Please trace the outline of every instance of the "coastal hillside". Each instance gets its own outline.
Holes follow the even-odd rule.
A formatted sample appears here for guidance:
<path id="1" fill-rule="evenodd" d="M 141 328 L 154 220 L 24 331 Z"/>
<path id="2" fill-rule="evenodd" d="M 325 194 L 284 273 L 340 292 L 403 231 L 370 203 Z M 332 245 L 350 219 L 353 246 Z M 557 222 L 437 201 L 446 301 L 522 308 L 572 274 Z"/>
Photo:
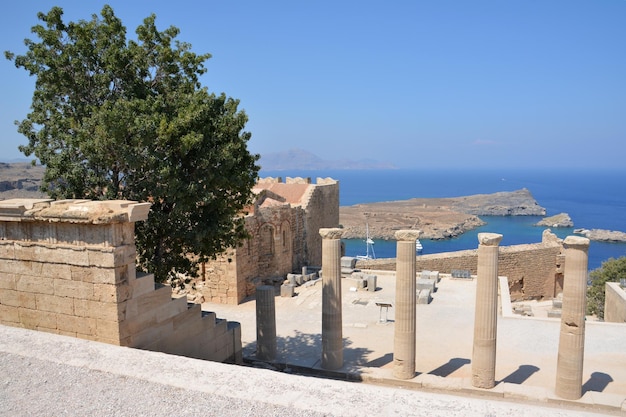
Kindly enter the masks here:
<path id="1" fill-rule="evenodd" d="M 44 172 L 44 167 L 40 166 L 33 166 L 30 162 L 10 163 L 6 163 L 0 162 L 0 199 L 21 198 L 44 198 L 45 194 L 41 193 L 39 189 Z"/>
<path id="2" fill-rule="evenodd" d="M 546 209 L 540 206 L 527 189 L 522 189 L 516 191 L 447 198 L 416 198 L 407 200 L 361 204 L 340 207 L 340 223 L 344 230 L 343 238 L 365 239 L 369 228 L 369 236 L 374 239 L 394 239 L 394 232 L 403 229 L 418 229 L 423 232 L 422 237 L 426 239 L 446 239 L 456 237 L 467 231 L 485 224 L 478 215 L 545 215 Z"/>

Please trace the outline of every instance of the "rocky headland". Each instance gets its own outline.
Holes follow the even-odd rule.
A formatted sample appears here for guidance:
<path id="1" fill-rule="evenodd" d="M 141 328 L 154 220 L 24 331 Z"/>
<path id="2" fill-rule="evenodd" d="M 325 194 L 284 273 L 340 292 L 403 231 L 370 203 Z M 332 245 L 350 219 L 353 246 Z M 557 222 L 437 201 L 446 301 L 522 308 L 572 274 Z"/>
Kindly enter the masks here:
<path id="1" fill-rule="evenodd" d="M 486 224 L 477 216 L 481 215 L 494 216 L 519 215 L 545 215 L 546 209 L 540 206 L 527 188 L 515 191 L 446 198 L 417 198 L 399 201 L 381 202 L 340 207 L 340 223 L 344 230 L 343 238 L 365 238 L 369 228 L 369 236 L 374 239 L 394 239 L 394 232 L 403 229 L 421 229 L 423 238 L 436 240 L 456 237 L 467 231 Z"/>

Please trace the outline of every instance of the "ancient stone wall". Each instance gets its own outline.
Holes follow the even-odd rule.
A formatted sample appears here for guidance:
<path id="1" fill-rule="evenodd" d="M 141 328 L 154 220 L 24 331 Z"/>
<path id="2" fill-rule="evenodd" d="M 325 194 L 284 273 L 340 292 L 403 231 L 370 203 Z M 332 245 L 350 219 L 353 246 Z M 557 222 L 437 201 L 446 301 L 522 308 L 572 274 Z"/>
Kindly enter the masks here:
<path id="1" fill-rule="evenodd" d="M 498 275 L 507 277 L 509 284 L 512 301 L 535 299 L 552 298 L 562 290 L 562 270 L 564 263 L 561 253 L 562 247 L 559 242 L 547 242 L 533 244 L 501 246 L 498 261 Z M 450 273 L 454 270 L 467 270 L 475 275 L 477 271 L 477 250 L 467 250 L 461 251 L 417 256 L 417 271 L 426 270 L 438 271 L 442 273 Z M 358 260 L 356 267 L 362 269 L 395 270 L 395 259 L 380 259 L 376 260 Z"/>
<path id="2" fill-rule="evenodd" d="M 339 185 L 338 181 L 328 178 L 317 178 L 315 187 L 310 188 L 302 203 L 306 215 L 304 233 L 303 237 L 306 242 L 306 252 L 304 256 L 306 266 L 312 266 L 321 267 L 322 262 L 321 237 L 319 234 L 319 229 L 326 228 L 334 228 L 339 226 Z M 295 270 L 304 265 L 296 266 Z"/>
<path id="3" fill-rule="evenodd" d="M 0 323 L 119 345 L 219 361 L 238 361 L 241 354 L 241 341 L 239 324 L 216 319 L 215 314 L 201 311 L 199 305 L 188 306 L 186 298 L 172 299 L 171 287 L 155 284 L 153 274 L 136 274 L 135 262 L 134 222 L 147 219 L 149 205 L 126 201 L 112 201 L 100 202 L 81 200 L 54 201 L 53 200 L 0 200 Z"/>
<path id="4" fill-rule="evenodd" d="M 288 273 L 299 272 L 303 266 L 321 266 L 321 238 L 318 232 L 320 228 L 337 227 L 339 220 L 339 184 L 335 180 L 318 178 L 316 184 L 312 184 L 309 178 L 287 178 L 285 184 L 307 186 L 304 195 L 296 201 L 292 201 L 289 196 L 282 196 L 273 191 L 263 190 L 259 195 L 251 213 L 246 216 L 246 229 L 251 237 L 236 248 L 230 249 L 216 259 L 205 264 L 204 280 L 200 290 L 206 300 L 219 303 L 237 304 L 243 301 L 246 297 L 254 295 L 257 286 L 283 281 Z M 282 179 L 266 178 L 259 181 L 263 184 L 281 183 Z M 288 194 L 289 187 L 285 187 Z"/>
<path id="5" fill-rule="evenodd" d="M 607 322 L 626 323 L 626 291 L 621 287 L 619 283 L 613 282 L 607 282 L 605 285 L 605 295 L 604 320 Z"/>

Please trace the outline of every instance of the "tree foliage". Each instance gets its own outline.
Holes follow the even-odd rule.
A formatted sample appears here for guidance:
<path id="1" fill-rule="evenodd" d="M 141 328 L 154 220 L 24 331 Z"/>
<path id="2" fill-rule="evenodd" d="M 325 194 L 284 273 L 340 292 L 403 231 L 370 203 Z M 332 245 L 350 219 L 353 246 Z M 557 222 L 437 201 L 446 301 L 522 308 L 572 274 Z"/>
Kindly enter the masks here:
<path id="1" fill-rule="evenodd" d="M 41 23 L 31 28 L 39 41 L 25 40 L 27 52 L 22 55 L 5 52 L 7 58 L 36 78 L 30 113 L 18 125 L 18 131 L 28 137 L 28 144 L 19 148 L 26 156 L 34 155 L 46 168 L 42 188 L 53 198 L 123 199 L 149 201 L 153 204 L 148 220 L 137 225 L 136 240 L 141 267 L 154 273 L 161 281 L 174 272 L 196 273 L 197 261 L 214 256 L 247 236 L 239 215 L 251 199 L 251 190 L 257 178 L 259 156 L 248 153 L 247 144 L 251 134 L 243 131 L 248 116 L 238 109 L 239 100 L 211 93 L 200 85 L 199 77 L 206 72 L 203 64 L 211 56 L 192 53 L 190 44 L 176 40 L 179 30 L 173 26 L 158 32 L 154 15 L 148 16 L 136 30 L 137 40 L 127 40 L 125 28 L 110 6 L 104 6 L 99 16 L 94 14 L 90 20 L 64 23 L 62 8 L 54 7 L 47 14 L 38 13 Z"/>
<path id="2" fill-rule="evenodd" d="M 626 278 L 626 257 L 621 257 L 616 259 L 611 258 L 602 263 L 601 267 L 590 272 L 589 276 L 591 283 L 588 287 L 587 292 L 587 314 L 595 314 L 599 319 L 604 319 L 605 291 L 605 284 L 608 282 L 619 282 L 620 278 Z"/>

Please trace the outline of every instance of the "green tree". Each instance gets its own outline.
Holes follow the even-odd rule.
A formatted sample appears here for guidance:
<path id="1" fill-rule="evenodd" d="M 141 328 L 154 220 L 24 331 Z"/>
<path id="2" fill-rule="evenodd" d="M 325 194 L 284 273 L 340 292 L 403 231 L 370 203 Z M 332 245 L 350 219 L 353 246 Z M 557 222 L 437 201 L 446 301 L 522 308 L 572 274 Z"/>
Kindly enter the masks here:
<path id="1" fill-rule="evenodd" d="M 590 279 L 591 283 L 588 287 L 587 292 L 587 314 L 595 314 L 599 318 L 604 319 L 605 287 L 606 282 L 619 282 L 620 278 L 626 278 L 626 257 L 621 257 L 616 259 L 611 258 L 601 264 L 601 267 L 590 272 Z"/>
<path id="2" fill-rule="evenodd" d="M 192 53 L 190 44 L 175 40 L 180 31 L 174 27 L 158 32 L 154 15 L 148 16 L 136 30 L 137 40 L 126 40 L 126 29 L 108 5 L 90 20 L 64 23 L 62 8 L 54 7 L 47 14 L 38 13 L 39 24 L 31 28 L 39 41 L 25 40 L 27 52 L 21 56 L 5 51 L 5 57 L 37 79 L 30 112 L 18 125 L 18 131 L 28 137 L 28 144 L 19 148 L 26 156 L 33 155 L 46 167 L 42 189 L 54 198 L 123 199 L 153 202 L 148 221 L 137 224 L 136 237 L 140 266 L 156 275 L 161 282 L 174 272 L 196 273 L 198 262 L 210 258 L 235 245 L 247 236 L 240 213 L 251 201 L 251 190 L 258 176 L 257 156 L 248 152 L 247 143 L 251 135 L 243 130 L 248 116 L 238 109 L 239 100 L 211 93 L 200 85 L 199 77 L 206 72 L 203 64 L 211 56 Z"/>

